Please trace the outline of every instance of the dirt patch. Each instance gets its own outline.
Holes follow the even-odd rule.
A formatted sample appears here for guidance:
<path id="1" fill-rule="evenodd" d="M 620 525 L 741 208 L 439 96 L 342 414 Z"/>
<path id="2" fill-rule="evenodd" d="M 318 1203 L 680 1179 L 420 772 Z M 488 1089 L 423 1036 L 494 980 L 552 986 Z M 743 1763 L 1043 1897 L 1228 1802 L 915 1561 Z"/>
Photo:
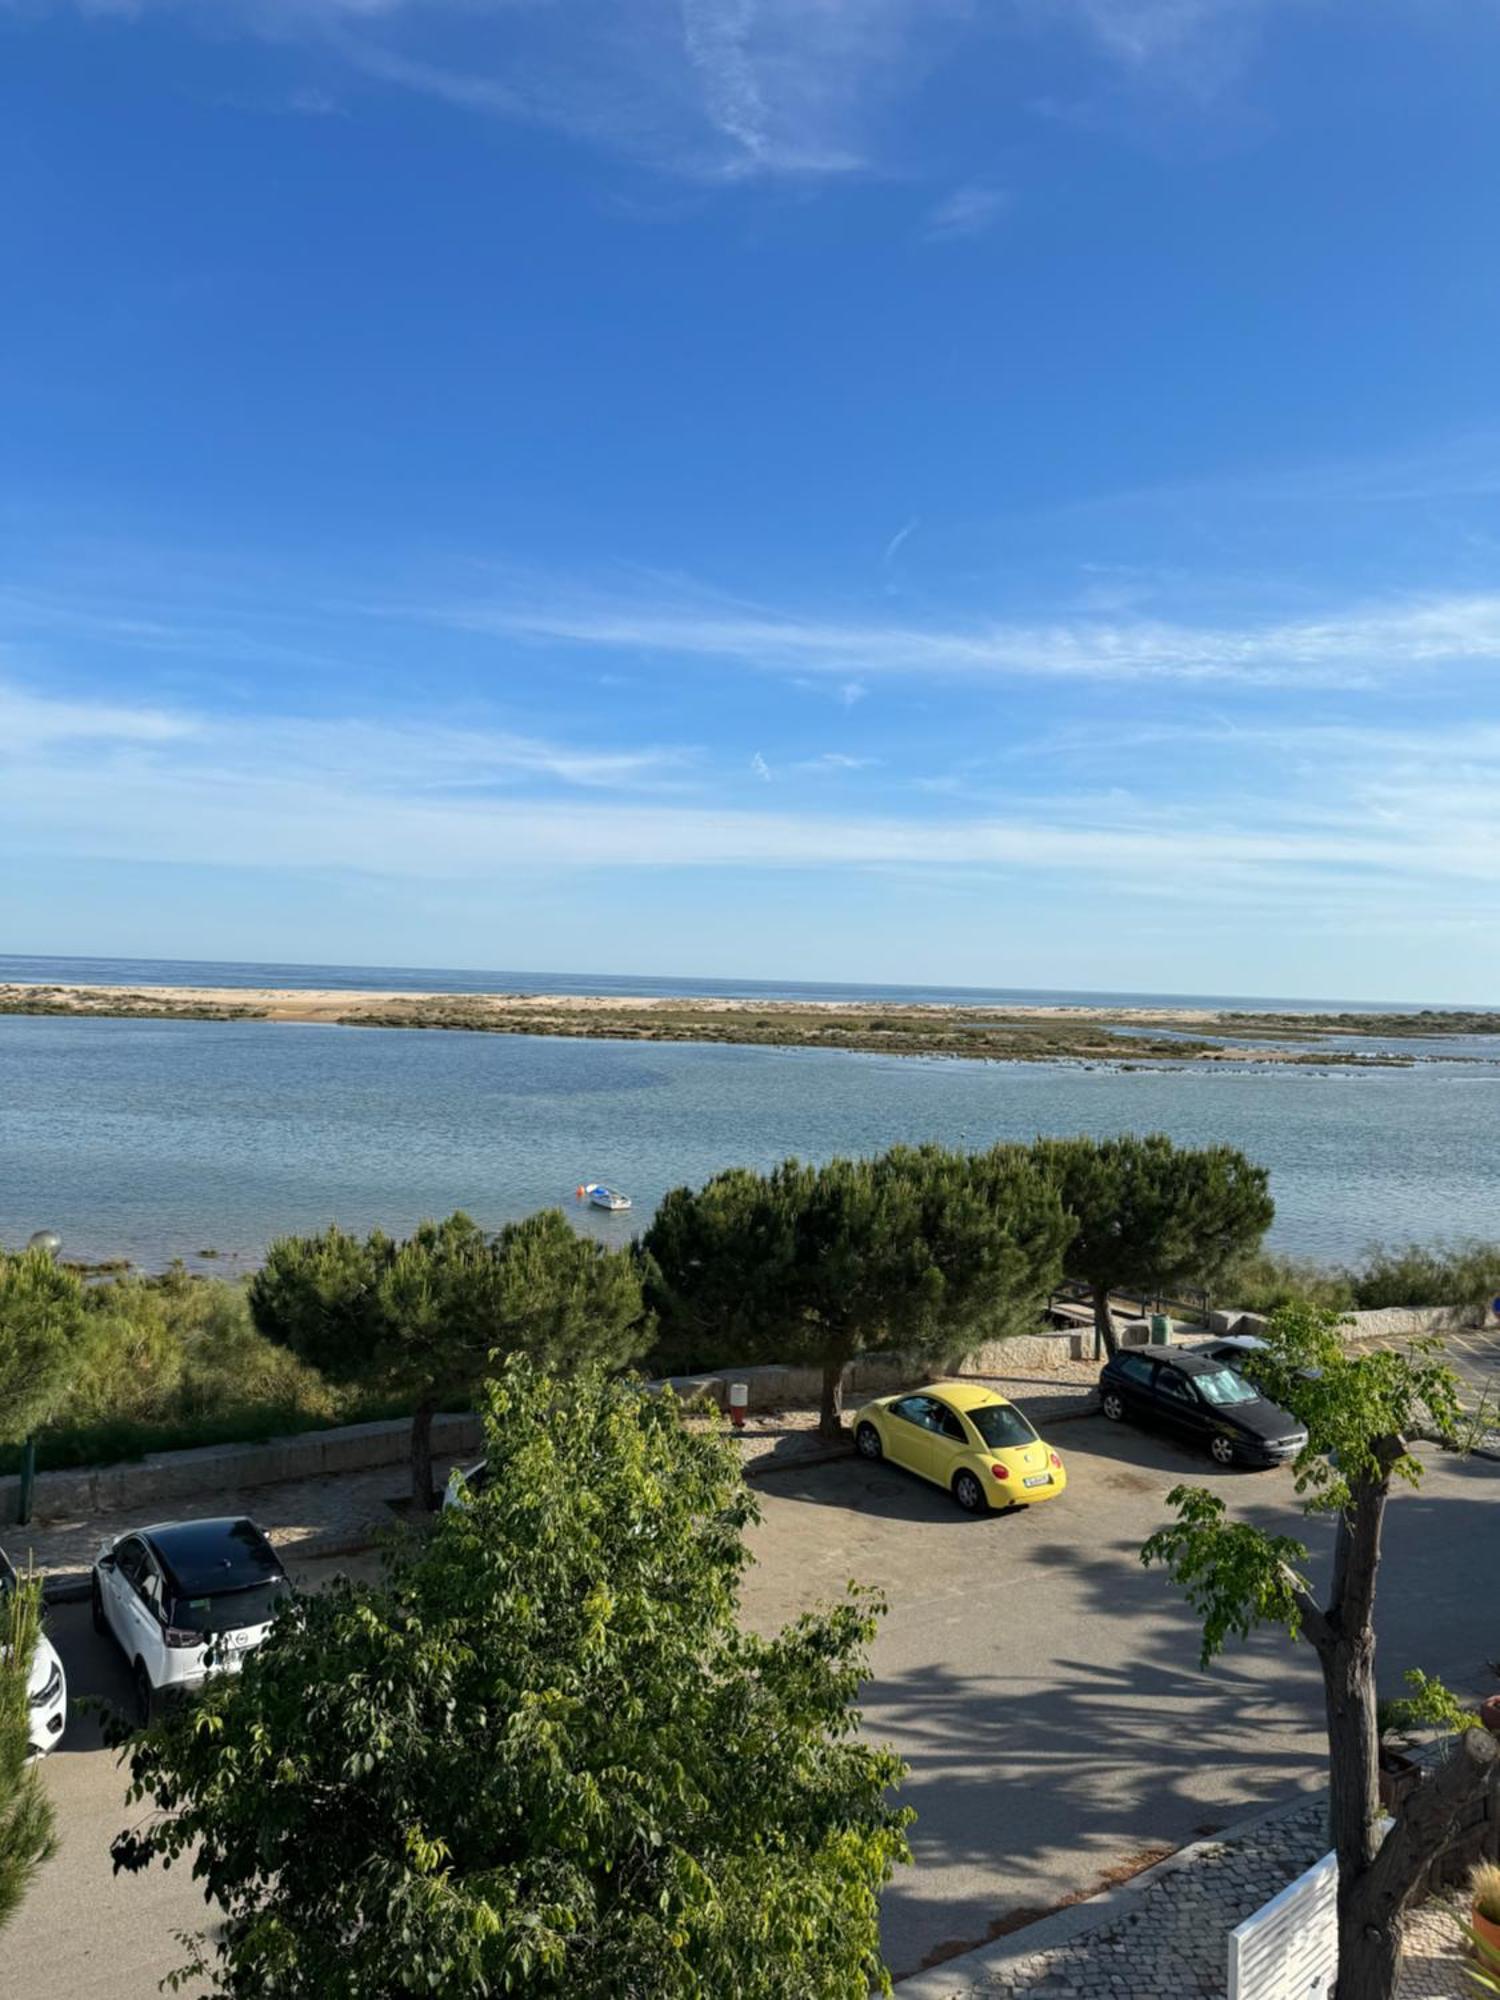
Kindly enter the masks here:
<path id="1" fill-rule="evenodd" d="M 1023 1905 L 992 1921 L 978 1938 L 946 1940 L 932 1947 L 921 1962 L 919 1970 L 927 1970 L 1020 1931 L 1045 1918 L 1087 1901 L 1140 1875 L 1178 1851 L 1169 1844 L 1155 1843 L 1144 1848 L 1103 1870 L 1090 1887 L 1071 1892 L 1050 1905 Z"/>

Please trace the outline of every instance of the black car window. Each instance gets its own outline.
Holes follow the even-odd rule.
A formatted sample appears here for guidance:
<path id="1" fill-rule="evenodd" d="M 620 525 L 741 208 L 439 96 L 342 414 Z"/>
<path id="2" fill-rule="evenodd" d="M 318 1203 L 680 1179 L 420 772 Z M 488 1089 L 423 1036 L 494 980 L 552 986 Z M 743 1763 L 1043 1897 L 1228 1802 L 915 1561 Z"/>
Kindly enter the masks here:
<path id="1" fill-rule="evenodd" d="M 920 1426 L 925 1424 L 925 1412 L 928 1398 L 912 1395 L 903 1398 L 890 1406 L 891 1413 Z"/>
<path id="2" fill-rule="evenodd" d="M 1192 1389 L 1186 1378 L 1178 1370 L 1164 1367 L 1158 1370 L 1157 1385 L 1159 1392 L 1170 1399 L 1189 1404 L 1196 1400 Z"/>
<path id="3" fill-rule="evenodd" d="M 1115 1364 L 1116 1370 L 1130 1381 L 1146 1387 L 1151 1386 L 1154 1373 L 1154 1364 L 1145 1357 L 1135 1354 L 1121 1354 L 1116 1357 Z"/>
<path id="4" fill-rule="evenodd" d="M 994 1450 L 1037 1442 L 1037 1434 L 1027 1418 L 1012 1405 L 1000 1403 L 977 1407 L 969 1412 L 970 1418 L 987 1447 Z"/>
<path id="5" fill-rule="evenodd" d="M 138 1539 L 132 1538 L 121 1544 L 116 1553 L 116 1566 L 120 1575 L 134 1587 L 138 1587 L 147 1559 L 145 1547 Z"/>
<path id="6" fill-rule="evenodd" d="M 275 1578 L 263 1583 L 211 1595 L 177 1598 L 173 1604 L 170 1622 L 177 1628 L 204 1634 L 218 1634 L 268 1624 L 280 1606 L 292 1597 L 291 1584 L 285 1578 Z"/>
<path id="7" fill-rule="evenodd" d="M 161 1576 L 154 1566 L 147 1563 L 141 1575 L 139 1585 L 140 1594 L 148 1607 L 159 1614 L 163 1611 L 164 1596 Z"/>
<path id="8" fill-rule="evenodd" d="M 935 1400 L 930 1404 L 933 1413 L 932 1427 L 947 1439 L 960 1442 L 966 1442 L 964 1431 L 956 1414 L 941 1402 Z"/>

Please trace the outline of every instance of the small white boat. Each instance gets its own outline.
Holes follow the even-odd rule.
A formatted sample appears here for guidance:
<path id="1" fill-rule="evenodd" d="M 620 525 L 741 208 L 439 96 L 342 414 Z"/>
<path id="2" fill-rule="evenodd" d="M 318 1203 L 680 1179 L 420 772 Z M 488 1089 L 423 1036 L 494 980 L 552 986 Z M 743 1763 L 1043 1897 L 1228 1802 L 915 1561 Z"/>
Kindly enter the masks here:
<path id="1" fill-rule="evenodd" d="M 613 1213 L 631 1209 L 631 1201 L 628 1196 L 603 1184 L 586 1184 L 579 1192 L 594 1206 Z"/>

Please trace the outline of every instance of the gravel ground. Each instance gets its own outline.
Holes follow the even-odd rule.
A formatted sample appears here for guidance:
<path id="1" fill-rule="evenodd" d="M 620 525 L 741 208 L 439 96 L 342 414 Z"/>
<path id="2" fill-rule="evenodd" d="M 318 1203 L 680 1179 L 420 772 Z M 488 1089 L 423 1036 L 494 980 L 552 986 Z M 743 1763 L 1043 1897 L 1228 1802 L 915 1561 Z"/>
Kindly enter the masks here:
<path id="1" fill-rule="evenodd" d="M 1327 1852 L 1325 1805 L 1320 1800 L 1254 1824 L 1244 1837 L 1200 1843 L 1143 1889 L 1124 1912 L 1113 1906 L 1094 1926 L 1051 1948 L 998 1964 L 995 1971 L 949 1989 L 953 2000 L 1223 2000 L 1227 1984 L 1227 1934 Z M 1466 1980 L 1461 1906 L 1453 1899 L 1434 1899 L 1407 1917 L 1405 1954 L 1395 2000 L 1472 2000 L 1474 1989 Z"/>

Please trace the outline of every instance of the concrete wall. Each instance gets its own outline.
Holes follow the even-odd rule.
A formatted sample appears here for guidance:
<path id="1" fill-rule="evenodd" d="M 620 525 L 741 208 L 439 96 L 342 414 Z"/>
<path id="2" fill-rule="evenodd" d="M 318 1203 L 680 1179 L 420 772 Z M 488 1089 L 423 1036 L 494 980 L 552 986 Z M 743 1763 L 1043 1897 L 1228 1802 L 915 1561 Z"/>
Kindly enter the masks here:
<path id="1" fill-rule="evenodd" d="M 1093 1336 L 1070 1331 L 1048 1332 L 989 1343 L 968 1354 L 956 1371 L 928 1367 L 896 1357 L 870 1356 L 857 1358 L 844 1372 L 844 1402 L 886 1394 L 955 1372 L 967 1375 L 1011 1374 L 1018 1370 L 1047 1369 L 1083 1355 Z M 747 1409 L 756 1411 L 818 1404 L 821 1394 L 821 1371 L 815 1368 L 772 1364 L 721 1368 L 708 1373 L 666 1379 L 681 1397 L 705 1395 L 722 1408 L 727 1408 L 729 1382 L 743 1382 L 749 1391 Z"/>
<path id="2" fill-rule="evenodd" d="M 178 1500 L 288 1480 L 360 1471 L 407 1461 L 410 1444 L 410 1420 L 400 1419 L 329 1429 L 263 1443 L 212 1447 L 154 1454 L 135 1464 L 39 1473 L 34 1487 L 33 1514 L 37 1521 L 85 1520 L 101 1512 L 138 1512 L 147 1521 Z M 439 1414 L 433 1422 L 433 1452 L 460 1456 L 481 1448 L 481 1423 L 474 1414 Z M 15 1521 L 19 1494 L 18 1477 L 0 1478 L 0 1521 Z"/>
<path id="3" fill-rule="evenodd" d="M 1397 1339 L 1452 1331 L 1461 1327 L 1496 1324 L 1493 1315 L 1451 1306 L 1414 1308 L 1393 1308 L 1353 1311 L 1345 1315 L 1342 1326 L 1345 1339 L 1354 1340 L 1377 1337 Z M 1267 1316 L 1230 1309 L 1210 1314 L 1212 1332 L 1263 1335 Z"/>

